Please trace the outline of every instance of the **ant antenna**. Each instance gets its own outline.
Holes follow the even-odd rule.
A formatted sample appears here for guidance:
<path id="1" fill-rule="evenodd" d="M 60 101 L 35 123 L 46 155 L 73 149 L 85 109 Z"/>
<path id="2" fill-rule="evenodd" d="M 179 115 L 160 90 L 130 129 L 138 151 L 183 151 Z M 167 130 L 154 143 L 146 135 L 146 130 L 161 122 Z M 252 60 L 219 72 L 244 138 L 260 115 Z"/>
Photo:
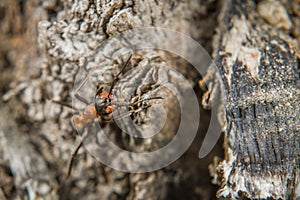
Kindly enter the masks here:
<path id="1" fill-rule="evenodd" d="M 132 56 L 132 54 L 130 54 L 130 55 L 126 62 L 123 66 L 119 73 L 118 73 L 113 81 L 111 86 L 109 92 L 108 96 L 110 96 L 112 92 L 113 88 L 117 81 L 118 81 L 119 77 L 123 71 L 124 71 L 130 60 Z"/>
<path id="2" fill-rule="evenodd" d="M 54 103 L 62 106 L 65 107 L 72 109 L 74 111 L 80 112 L 81 111 L 68 104 L 61 101 L 58 101 L 50 99 L 49 100 Z"/>

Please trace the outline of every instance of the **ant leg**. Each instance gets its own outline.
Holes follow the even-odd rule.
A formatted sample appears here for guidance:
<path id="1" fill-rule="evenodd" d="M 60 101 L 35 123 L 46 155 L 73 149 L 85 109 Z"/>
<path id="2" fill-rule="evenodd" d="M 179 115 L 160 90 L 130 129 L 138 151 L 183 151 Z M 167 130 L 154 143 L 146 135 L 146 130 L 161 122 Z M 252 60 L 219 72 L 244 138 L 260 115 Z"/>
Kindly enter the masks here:
<path id="1" fill-rule="evenodd" d="M 60 101 L 50 100 L 50 101 L 54 103 L 62 106 L 67 107 L 78 112 L 79 112 L 79 110 L 66 103 Z"/>
<path id="2" fill-rule="evenodd" d="M 120 106 L 120 107 L 123 106 L 133 106 L 138 104 L 139 103 L 144 102 L 142 101 L 147 101 L 155 99 L 163 99 L 163 97 L 159 97 L 159 96 L 157 97 L 150 97 L 138 100 L 138 101 L 131 103 L 117 102 L 113 102 L 113 105 Z"/>
<path id="3" fill-rule="evenodd" d="M 145 101 L 156 99 L 163 99 L 163 97 L 158 97 L 160 96 L 156 97 L 150 97 L 142 99 L 139 100 L 133 103 L 129 104 L 131 106 L 137 105 L 137 104 L 142 102 Z"/>
<path id="4" fill-rule="evenodd" d="M 141 112 L 143 110 L 149 107 L 152 107 L 149 105 L 144 105 L 139 108 L 135 110 L 130 110 L 127 112 L 121 114 L 116 117 L 115 120 L 117 120 L 121 119 L 125 117 L 127 117 L 135 113 Z M 147 97 L 149 98 L 145 98 L 137 101 L 138 102 L 130 103 L 120 103 L 116 102 L 113 104 L 121 107 L 122 106 L 132 106 L 136 105 L 141 102 L 150 100 L 155 99 L 163 99 L 163 97 Z"/>
<path id="5" fill-rule="evenodd" d="M 147 106 L 143 106 L 135 110 L 130 110 L 127 112 L 120 115 L 115 118 L 115 120 L 118 120 L 129 116 L 136 113 L 140 112 L 145 109 L 151 106 L 149 105 L 145 105 Z"/>
<path id="6" fill-rule="evenodd" d="M 69 178 L 71 174 L 73 163 L 77 155 L 79 150 L 83 144 L 83 141 L 80 141 L 80 142 L 77 146 L 72 154 L 72 156 L 68 165 L 68 169 L 67 178 Z"/>
<path id="7" fill-rule="evenodd" d="M 73 164 L 76 157 L 80 148 L 82 147 L 84 139 L 86 138 L 88 133 L 86 132 L 85 132 L 79 144 L 77 145 L 72 154 L 72 156 L 68 165 L 68 171 L 66 179 L 68 179 L 70 177 L 72 169 Z"/>

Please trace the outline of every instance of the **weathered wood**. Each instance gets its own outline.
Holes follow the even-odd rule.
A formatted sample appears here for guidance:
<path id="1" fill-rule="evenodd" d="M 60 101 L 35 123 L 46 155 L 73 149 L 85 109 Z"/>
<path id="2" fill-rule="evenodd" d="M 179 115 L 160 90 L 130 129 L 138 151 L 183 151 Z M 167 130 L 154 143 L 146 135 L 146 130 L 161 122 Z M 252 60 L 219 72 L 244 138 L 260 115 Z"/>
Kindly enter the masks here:
<path id="1" fill-rule="evenodd" d="M 9 118 L 8 109 L 1 109 L 0 124 L 0 134 L 1 148 L 4 154 L 4 159 L 9 161 L 10 170 L 14 178 L 15 186 L 20 196 L 27 196 L 31 199 L 58 199 L 58 185 L 54 178 L 53 174 L 49 170 L 43 157 L 41 156 L 30 142 L 26 136 L 19 132 L 17 125 L 14 121 Z"/>
<path id="2" fill-rule="evenodd" d="M 165 169 L 145 174 L 130 174 L 117 171 L 103 165 L 91 157 L 84 149 L 80 150 L 70 179 L 63 183 L 67 170 L 67 163 L 71 155 L 72 150 L 75 145 L 75 134 L 70 122 L 73 113 L 71 109 L 53 104 L 49 99 L 71 103 L 75 77 L 79 70 L 84 68 L 94 73 L 96 79 L 91 84 L 92 88 L 98 83 L 106 83 L 112 81 L 114 75 L 118 73 L 127 55 L 119 54 L 112 59 L 108 58 L 119 50 L 120 46 L 112 46 L 101 52 L 98 47 L 121 32 L 134 28 L 156 26 L 170 28 L 189 35 L 205 44 L 204 46 L 210 49 L 216 14 L 215 7 L 211 2 L 203 1 L 188 1 L 184 2 L 170 1 L 56 1 L 50 0 L 39 3 L 35 1 L 4 1 L 4 13 L 5 22 L 3 28 L 7 34 L 3 38 L 5 48 L 0 47 L 5 59 L 0 59 L 4 65 L 16 67 L 16 73 L 5 72 L 10 75 L 8 79 L 3 77 L 1 87 L 5 91 L 12 88 L 3 98 L 11 103 L 4 106 L 17 108 L 18 113 L 12 113 L 12 118 L 23 123 L 17 124 L 20 133 L 28 136 L 29 143 L 33 143 L 40 152 L 42 158 L 47 163 L 50 171 L 61 185 L 58 195 L 60 199 L 150 199 L 185 198 L 210 199 L 214 194 L 214 189 L 209 183 L 207 167 L 210 158 L 203 160 L 197 160 L 198 144 L 194 145 L 190 154 L 183 159 Z M 188 80 L 193 84 L 199 79 L 198 75 L 187 68 L 187 64 L 177 56 L 158 51 L 152 54 L 148 52 L 137 52 L 143 58 L 141 63 L 133 64 L 136 68 L 143 63 L 159 67 L 174 68 L 186 75 Z M 105 126 L 111 140 L 122 147 L 137 151 L 156 149 L 169 141 L 172 134 L 159 135 L 156 141 L 149 143 L 144 142 L 134 143 L 112 125 Z M 20 26 L 26 37 L 10 41 L 10 30 L 14 30 Z M 175 115 L 170 120 L 166 129 L 175 129 L 178 119 Z M 166 99 L 163 106 L 172 107 L 172 102 Z M 6 8 L 10 3 L 15 6 L 12 13 Z M 12 80 L 16 80 L 8 88 L 7 83 Z M 13 17 L 14 13 L 17 17 L 15 27 Z M 19 197 L 26 198 L 27 194 L 21 193 Z M 3 154 L 7 154 L 8 148 L 3 148 Z M 11 169 L 15 168 L 14 163 L 8 164 Z M 29 163 L 25 163 L 25 168 L 30 168 Z M 132 74 L 136 78 L 140 78 L 138 74 Z M 34 125 L 36 131 L 30 131 Z M 15 194 L 10 194 L 6 196 L 10 198 Z M 151 89 L 158 92 L 160 88 Z"/>
<path id="3" fill-rule="evenodd" d="M 111 82 L 128 56 L 123 53 L 124 47 L 139 38 L 132 38 L 133 41 L 117 41 L 111 44 L 106 42 L 118 34 L 131 28 L 149 26 L 153 23 L 162 24 L 160 10 L 171 19 L 176 16 L 176 12 L 169 10 L 172 3 L 163 6 L 151 1 L 146 4 L 139 2 L 130 2 L 116 1 L 111 3 L 97 2 L 99 3 L 87 2 L 84 6 L 80 2 L 70 5 L 69 13 L 61 12 L 62 20 L 58 19 L 54 22 L 43 21 L 39 25 L 39 44 L 47 57 L 45 69 L 45 81 L 47 86 L 53 86 L 46 90 L 53 99 L 60 101 L 68 101 L 64 96 L 71 96 L 72 89 L 75 76 L 86 69 L 92 76 L 90 87 L 94 89 L 97 84 Z M 177 171 L 176 167 L 166 171 L 150 173 L 144 176 L 136 175 L 130 175 L 126 173 L 113 171 L 107 167 L 102 166 L 97 170 L 90 170 L 90 175 L 82 176 L 82 169 L 95 165 L 96 160 L 91 161 L 85 160 L 80 156 L 69 181 L 86 183 L 92 177 L 99 177 L 93 182 L 100 189 L 96 190 L 87 186 L 81 186 L 81 198 L 88 197 L 103 196 L 104 199 L 122 198 L 135 199 L 144 198 L 165 199 L 168 194 L 168 182 L 173 182 L 174 178 L 182 179 L 180 174 L 172 176 L 168 171 Z M 122 78 L 116 85 L 131 99 L 141 96 L 148 93 L 143 91 L 138 95 L 138 90 L 148 81 L 158 85 L 150 90 L 150 97 L 162 95 L 160 86 L 156 79 L 161 80 L 160 76 L 165 76 L 164 82 L 177 78 L 169 76 L 166 69 L 177 65 L 169 55 L 164 52 L 146 52 L 139 51 L 135 52 L 142 57 L 142 61 L 134 67 L 128 66 L 132 73 Z M 174 96 L 170 93 L 165 96 L 162 106 L 172 111 L 162 133 L 153 139 L 132 141 L 130 137 L 111 124 L 107 124 L 104 129 L 110 140 L 121 147 L 136 152 L 141 152 L 160 148 L 169 142 L 174 133 L 173 129 L 177 129 L 178 115 L 173 102 Z M 117 163 L 120 159 L 126 161 L 127 157 L 105 148 L 106 143 L 101 146 L 102 152 L 96 153 L 110 155 Z M 186 23 L 184 19 L 178 18 L 179 21 L 167 22 L 166 27 L 171 27 L 181 25 L 177 30 L 183 31 Z M 86 141 L 93 141 L 93 143 L 87 142 L 86 146 L 102 143 L 103 138 L 95 137 L 90 133 Z M 193 77 L 192 73 L 186 69 L 183 62 L 180 69 L 186 77 Z M 62 119 L 62 123 L 69 124 L 66 118 L 58 110 L 55 115 Z M 181 3 L 176 6 L 181 6 L 188 17 L 192 12 L 183 8 L 189 4 Z M 139 112 L 134 119 L 139 123 L 140 119 L 144 120 L 142 115 L 147 113 Z M 135 166 L 134 162 L 128 160 L 127 166 Z M 164 68 L 163 74 L 159 71 L 151 69 Z M 138 69 L 147 66 L 151 67 L 143 71 Z M 55 65 L 60 73 L 52 70 Z M 77 193 L 71 192 L 68 196 L 72 197 Z M 83 95 L 88 96 L 88 87 Z M 65 185 L 73 190 L 78 188 Z M 159 42 L 169 42 L 169 40 L 162 40 Z M 154 80 L 143 80 L 147 77 Z M 147 193 L 144 192 L 145 188 L 139 185 L 146 187 Z M 65 90 L 57 89 L 55 88 L 65 88 Z M 95 90 L 90 90 L 92 94 Z M 65 126 L 60 128 L 64 130 Z"/>
<path id="4" fill-rule="evenodd" d="M 221 186 L 217 196 L 231 197 L 233 199 L 244 196 L 251 198 L 298 199 L 300 195 L 300 173 L 299 169 L 300 157 L 300 149 L 299 145 L 300 137 L 299 121 L 300 107 L 299 74 L 299 42 L 284 32 L 291 27 L 291 22 L 284 6 L 278 1 L 263 1 L 257 5 L 255 1 L 228 0 L 224 2 L 222 11 L 219 17 L 219 25 L 214 45 L 214 58 L 220 79 L 216 76 L 208 82 L 214 83 L 219 82 L 223 91 L 223 107 L 224 113 L 221 117 L 226 123 L 224 128 L 225 134 L 225 159 L 212 169 L 215 179 Z M 270 13 L 273 9 L 277 10 L 274 17 Z"/>

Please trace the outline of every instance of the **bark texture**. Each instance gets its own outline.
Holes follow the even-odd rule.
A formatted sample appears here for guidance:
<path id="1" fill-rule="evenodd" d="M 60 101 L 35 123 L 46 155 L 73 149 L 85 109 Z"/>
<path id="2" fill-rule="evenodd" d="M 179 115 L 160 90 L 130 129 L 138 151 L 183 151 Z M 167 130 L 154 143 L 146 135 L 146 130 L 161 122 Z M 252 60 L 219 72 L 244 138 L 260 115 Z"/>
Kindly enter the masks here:
<path id="1" fill-rule="evenodd" d="M 68 162 L 76 140 L 80 141 L 70 122 L 74 110 L 53 103 L 48 99 L 71 103 L 76 75 L 89 71 L 93 76 L 90 88 L 92 92 L 98 83 L 107 83 L 112 81 L 129 55 L 123 53 L 121 45 L 105 44 L 107 40 L 120 33 L 133 28 L 155 26 L 170 28 L 188 34 L 202 43 L 207 49 L 211 49 L 211 39 L 215 25 L 216 7 L 212 2 L 198 1 L 187 2 L 169 1 L 160 2 L 156 1 L 62 1 L 50 0 L 48 1 L 2 1 L 1 6 L 1 71 L 1 94 L 5 103 L 3 107 L 9 108 L 2 114 L 17 123 L 9 123 L 5 121 L 1 124 L 1 178 L 0 199 L 9 199 L 15 197 L 36 199 L 40 198 L 59 199 L 205 199 L 214 198 L 215 188 L 209 184 L 209 177 L 207 167 L 212 157 L 202 160 L 195 159 L 200 146 L 199 138 L 184 157 L 165 169 L 143 174 L 130 174 L 114 170 L 99 163 L 83 149 L 80 150 L 71 177 L 64 183 Z M 192 85 L 196 85 L 199 75 L 191 70 L 186 63 L 177 56 L 158 51 L 156 52 L 139 51 L 134 53 L 142 58 L 135 63 L 131 63 L 130 67 L 138 70 L 120 82 L 119 87 L 130 82 L 130 77 L 136 79 L 149 76 L 155 82 L 157 75 L 157 69 L 176 69 L 186 76 Z M 133 140 L 123 133 L 112 124 L 107 124 L 105 128 L 111 141 L 123 148 L 138 151 L 157 149 L 169 142 L 173 135 L 172 131 L 179 121 L 174 108 L 174 94 L 164 94 L 169 96 L 161 105 L 173 111 L 169 120 L 162 134 L 150 141 Z M 147 94 L 161 95 L 161 87 L 154 86 L 149 89 L 142 83 L 137 91 L 130 99 Z M 143 123 L 145 113 L 141 112 L 133 116 L 137 123 Z M 143 71 L 137 69 L 143 66 L 151 66 L 151 70 Z M 170 75 L 166 78 L 171 80 L 175 78 Z M 200 131 L 205 130 L 203 125 Z M 167 70 L 163 74 L 168 75 Z"/>
<path id="2" fill-rule="evenodd" d="M 221 186 L 217 195 L 234 199 L 243 196 L 250 198 L 296 199 L 300 198 L 299 165 L 300 148 L 299 143 L 300 139 L 299 120 L 300 107 L 299 76 L 299 41 L 287 34 L 293 29 L 288 12 L 292 5 L 300 7 L 295 0 L 291 5 L 286 2 L 272 1 L 262 1 L 257 3 L 253 1 L 228 0 L 224 4 L 219 19 L 219 24 L 214 44 L 214 58 L 217 68 L 216 79 L 212 79 L 212 83 L 219 82 L 223 91 L 223 104 L 224 113 L 222 117 L 226 123 L 224 127 L 225 137 L 225 159 L 217 165 L 211 168 L 215 177 L 214 182 L 219 182 Z M 290 16 L 299 15 L 299 11 L 290 12 Z"/>
<path id="3" fill-rule="evenodd" d="M 225 160 L 215 159 L 215 165 L 210 167 L 215 183 L 221 184 L 221 188 L 217 194 L 219 198 L 252 198 L 295 199 L 299 198 L 299 52 L 300 26 L 300 6 L 298 0 L 286 1 L 244 1 L 240 0 L 212 1 L 197 1 L 115 0 L 111 1 L 95 0 L 70 1 L 56 0 L 34 0 L 28 1 L 2 0 L 0 4 L 0 93 L 2 97 L 0 104 L 0 199 L 167 199 L 215 199 L 216 189 L 210 182 L 208 166 L 215 155 L 221 155 L 220 147 L 215 149 L 204 159 L 199 160 L 197 156 L 206 128 L 209 123 L 209 114 L 201 110 L 201 124 L 198 136 L 187 152 L 177 161 L 166 168 L 153 172 L 140 174 L 126 173 L 109 168 L 96 160 L 83 148 L 79 152 L 71 177 L 66 182 L 67 165 L 75 144 L 79 139 L 70 122 L 74 110 L 53 103 L 49 99 L 72 104 L 73 89 L 79 86 L 75 80 L 80 80 L 87 71 L 92 75 L 86 98 L 90 99 L 98 83 L 110 83 L 128 57 L 123 48 L 137 41 L 137 37 L 127 41 L 120 40 L 115 43 L 107 43 L 111 38 L 130 29 L 155 26 L 173 29 L 186 34 L 199 41 L 214 58 L 218 70 L 211 68 L 204 79 L 209 91 L 204 95 L 203 104 L 207 108 L 221 85 L 223 93 L 223 106 L 220 111 L 220 122 L 225 121 Z M 175 69 L 185 76 L 194 87 L 200 77 L 188 64 L 177 56 L 161 51 L 139 51 L 132 52 L 140 57 L 130 63 L 131 73 L 122 77 L 117 87 L 132 93 L 127 97 L 133 101 L 148 95 L 168 97 L 162 101 L 158 100 L 146 102 L 150 104 L 158 103 L 172 111 L 162 133 L 149 140 L 134 139 L 123 133 L 113 124 L 108 124 L 104 127 L 110 140 L 123 148 L 137 152 L 159 149 L 172 139 L 179 122 L 174 94 L 160 87 L 160 81 L 171 84 L 177 77 L 170 73 L 170 69 Z M 147 124 L 148 108 L 133 115 L 136 124 Z M 122 156 L 111 152 L 103 152 L 115 157 Z M 217 31 L 215 33 L 216 19 L 217 14 L 219 18 Z M 75 102 L 75 106 L 82 109 L 82 104 Z M 167 43 L 169 40 L 162 40 L 157 43 Z M 133 80 L 141 80 L 137 86 Z M 182 92 L 185 88 L 179 88 L 177 92 Z M 145 77 L 153 83 L 149 85 Z M 223 8 L 221 12 L 219 8 L 221 4 Z M 177 44 L 176 40 L 171 42 Z"/>

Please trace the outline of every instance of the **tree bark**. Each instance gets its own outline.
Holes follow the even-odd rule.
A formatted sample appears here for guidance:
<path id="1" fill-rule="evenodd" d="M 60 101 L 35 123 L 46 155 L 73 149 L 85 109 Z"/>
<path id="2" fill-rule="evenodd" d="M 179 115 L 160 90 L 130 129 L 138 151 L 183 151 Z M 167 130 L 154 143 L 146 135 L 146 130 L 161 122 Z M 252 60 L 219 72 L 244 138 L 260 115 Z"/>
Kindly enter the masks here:
<path id="1" fill-rule="evenodd" d="M 88 71 L 93 75 L 88 90 L 92 95 L 97 84 L 111 82 L 129 56 L 121 49 L 136 42 L 137 38 L 119 43 L 108 43 L 118 35 L 132 29 L 146 27 L 159 27 L 168 28 L 184 33 L 198 41 L 214 58 L 217 68 L 210 68 L 204 80 L 209 91 L 203 97 L 204 107 L 209 107 L 217 87 L 221 86 L 224 95 L 219 118 L 224 120 L 225 144 L 225 159 L 210 168 L 215 182 L 222 185 L 217 195 L 229 198 L 270 198 L 295 199 L 299 197 L 299 44 L 296 40 L 300 38 L 300 7 L 296 0 L 289 2 L 282 0 L 270 5 L 270 1 L 244 1 L 240 0 L 214 1 L 140 1 L 87 1 L 63 1 L 59 0 L 35 1 L 4 0 L 0 4 L 0 76 L 1 112 L 0 135 L 0 199 L 24 198 L 35 199 L 209 199 L 215 199 L 216 188 L 210 184 L 208 166 L 215 155 L 221 156 L 220 144 L 204 160 L 197 157 L 209 120 L 210 115 L 202 110 L 199 134 L 189 150 L 181 158 L 171 165 L 158 171 L 146 173 L 127 173 L 115 170 L 102 164 L 92 157 L 86 149 L 80 149 L 70 177 L 65 181 L 68 163 L 74 147 L 80 140 L 72 126 L 70 120 L 74 113 L 72 109 L 55 104 L 51 100 L 72 104 L 73 89 L 78 87 L 78 74 L 83 75 Z M 169 84 L 178 78 L 169 73 L 170 69 L 175 69 L 185 76 L 195 88 L 200 77 L 192 67 L 176 55 L 160 51 L 141 51 L 133 51 L 139 58 L 131 61 L 129 68 L 137 70 L 120 77 L 119 87 L 134 93 L 128 99 L 147 95 L 168 97 L 156 102 L 172 111 L 161 135 L 154 137 L 152 141 L 135 139 L 123 133 L 112 123 L 105 126 L 108 138 L 120 147 L 135 152 L 151 151 L 162 147 L 172 139 L 179 122 L 175 96 L 164 91 L 157 80 L 163 80 Z M 144 113 L 139 111 L 133 117 L 137 124 L 147 124 L 147 108 Z M 143 80 L 144 76 L 155 83 L 149 86 L 147 81 L 140 81 L 140 85 L 135 85 L 133 80 Z M 270 6 L 274 8 L 277 17 L 272 17 Z M 219 14 L 218 32 L 214 32 L 217 23 L 216 18 Z M 103 152 L 116 158 L 120 155 L 109 152 Z M 195 57 L 200 56 L 195 52 L 189 52 Z M 82 104 L 74 103 L 79 108 L 83 108 Z M 160 40 L 163 45 L 170 40 Z M 174 39 L 171 44 L 180 43 Z M 161 79 L 157 74 L 166 75 Z M 139 70 L 146 65 L 146 70 Z M 167 70 L 158 73 L 162 68 Z M 185 90 L 178 88 L 179 93 Z M 223 8 L 219 10 L 221 3 Z"/>
<path id="2" fill-rule="evenodd" d="M 217 165 L 211 168 L 215 177 L 214 181 L 220 183 L 221 187 L 217 195 L 234 198 L 245 196 L 249 198 L 298 199 L 300 194 L 299 175 L 299 161 L 300 152 L 299 143 L 300 139 L 299 128 L 299 41 L 288 35 L 292 23 L 287 12 L 289 6 L 285 6 L 278 1 L 262 1 L 257 4 L 253 1 L 228 0 L 224 4 L 219 19 L 219 24 L 214 44 L 214 59 L 218 70 L 213 72 L 220 75 L 215 77 L 223 89 L 223 107 L 224 113 L 222 117 L 226 123 L 224 127 L 225 137 L 225 159 Z M 276 15 L 269 14 L 276 9 Z"/>
<path id="3" fill-rule="evenodd" d="M 3 45 L 1 50 L 2 62 L 1 68 L 4 72 L 1 87 L 5 107 L 11 108 L 6 115 L 17 122 L 12 125 L 4 124 L 2 137 L 5 144 L 1 150 L 1 156 L 5 167 L 0 168 L 7 177 L 1 180 L 0 196 L 8 199 L 17 196 L 21 198 L 34 198 L 42 197 L 39 187 L 34 187 L 40 180 L 32 177 L 43 177 L 44 172 L 49 170 L 49 180 L 56 179 L 48 185 L 50 193 L 45 194 L 54 199 L 182 199 L 207 199 L 214 198 L 215 188 L 209 184 L 209 177 L 207 167 L 212 157 L 202 160 L 195 159 L 199 148 L 199 139 L 183 157 L 172 165 L 158 171 L 141 174 L 131 174 L 111 169 L 96 160 L 84 149 L 80 149 L 72 171 L 71 177 L 64 182 L 67 171 L 67 165 L 74 146 L 79 140 L 70 122 L 73 113 L 71 109 L 54 104 L 51 100 L 72 103 L 73 88 L 76 87 L 75 78 L 84 69 L 94 75 L 95 81 L 90 84 L 91 88 L 95 88 L 98 83 L 106 83 L 111 82 L 129 56 L 122 54 L 121 46 L 113 45 L 100 51 L 100 46 L 108 45 L 106 41 L 125 31 L 136 28 L 157 26 L 172 29 L 189 35 L 201 42 L 207 49 L 211 49 L 211 39 L 215 25 L 216 7 L 213 2 L 141 1 L 51 1 L 4 1 L 1 8 L 3 12 L 2 39 Z M 112 124 L 106 125 L 104 129 L 108 132 L 109 139 L 123 148 L 138 152 L 160 148 L 171 140 L 173 136 L 172 130 L 176 128 L 179 120 L 174 109 L 174 94 L 162 94 L 159 86 L 150 87 L 150 91 L 144 87 L 139 87 L 140 95 L 150 92 L 154 95 L 167 95 L 163 102 L 162 106 L 173 110 L 161 136 L 154 138 L 152 142 L 133 140 L 123 133 Z M 139 71 L 138 69 L 143 65 L 159 68 L 177 69 L 183 75 L 195 86 L 200 77 L 183 61 L 177 56 L 160 51 L 155 52 L 137 51 L 142 60 L 129 66 L 138 70 L 136 74 L 130 74 L 133 79 L 148 77 L 156 77 L 157 71 Z M 20 177 L 25 180 L 35 180 L 24 185 L 15 182 L 10 188 L 2 186 L 8 183 L 12 184 L 11 179 Z M 12 161 L 20 158 L 11 153 L 11 151 L 22 154 L 26 162 L 21 164 Z M 141 113 L 137 113 L 134 117 L 137 123 L 145 123 Z M 9 136 L 8 127 L 18 127 L 13 132 L 13 140 Z M 42 165 L 33 165 L 31 158 L 37 158 Z M 27 171 L 23 174 L 18 166 L 24 167 Z M 22 144 L 22 149 L 18 149 L 16 144 Z M 130 83 L 130 79 L 126 80 L 126 75 L 125 84 Z M 169 76 L 170 81 L 177 78 Z M 201 131 L 205 132 L 205 127 L 201 127 Z M 118 87 L 122 87 L 122 79 Z M 12 146 L 7 145 L 12 141 Z"/>

